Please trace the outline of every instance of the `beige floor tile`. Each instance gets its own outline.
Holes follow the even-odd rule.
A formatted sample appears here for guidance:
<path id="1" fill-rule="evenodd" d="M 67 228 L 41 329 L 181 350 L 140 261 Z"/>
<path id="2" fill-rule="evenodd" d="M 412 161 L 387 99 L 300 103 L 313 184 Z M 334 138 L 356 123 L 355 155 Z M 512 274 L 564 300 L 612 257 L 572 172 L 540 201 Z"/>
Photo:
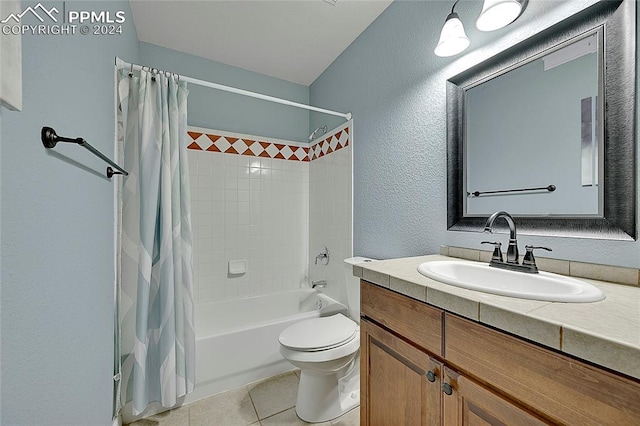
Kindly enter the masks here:
<path id="1" fill-rule="evenodd" d="M 285 411 L 262 420 L 261 421 L 261 426 L 295 426 L 308 425 L 310 424 L 302 420 L 296 415 L 295 408 L 292 408 Z M 314 426 L 330 426 L 331 424 L 329 421 L 324 423 L 313 423 Z"/>
<path id="2" fill-rule="evenodd" d="M 360 407 L 358 406 L 332 422 L 331 424 L 335 426 L 360 426 Z"/>
<path id="3" fill-rule="evenodd" d="M 297 394 L 299 379 L 295 372 L 291 372 L 286 374 L 274 377 L 254 384 L 248 385 L 250 395 L 258 415 L 261 420 L 286 410 L 295 406 Z"/>
<path id="4" fill-rule="evenodd" d="M 156 414 L 129 424 L 129 426 L 184 426 L 189 424 L 189 411 L 187 407 L 180 407 L 175 409 Z"/>
<path id="5" fill-rule="evenodd" d="M 190 422 L 189 426 L 246 426 L 255 423 L 258 419 L 257 415 L 250 398 L 247 387 L 243 387 L 232 390 L 201 400 L 189 405 Z"/>

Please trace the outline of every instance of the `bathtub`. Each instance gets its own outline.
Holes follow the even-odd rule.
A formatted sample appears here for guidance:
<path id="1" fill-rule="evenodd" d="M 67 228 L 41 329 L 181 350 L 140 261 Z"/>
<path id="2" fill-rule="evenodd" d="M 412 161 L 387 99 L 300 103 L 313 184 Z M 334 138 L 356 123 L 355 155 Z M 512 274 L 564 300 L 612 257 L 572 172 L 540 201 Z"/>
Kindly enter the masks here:
<path id="1" fill-rule="evenodd" d="M 278 338 L 281 332 L 292 324 L 307 319 L 339 313 L 347 314 L 347 307 L 323 294 L 310 289 L 303 289 L 294 291 L 230 301 L 197 303 L 195 307 L 196 361 L 196 389 L 185 397 L 184 403 L 189 403 L 226 390 L 291 370 L 293 366 L 283 359 L 279 352 Z"/>

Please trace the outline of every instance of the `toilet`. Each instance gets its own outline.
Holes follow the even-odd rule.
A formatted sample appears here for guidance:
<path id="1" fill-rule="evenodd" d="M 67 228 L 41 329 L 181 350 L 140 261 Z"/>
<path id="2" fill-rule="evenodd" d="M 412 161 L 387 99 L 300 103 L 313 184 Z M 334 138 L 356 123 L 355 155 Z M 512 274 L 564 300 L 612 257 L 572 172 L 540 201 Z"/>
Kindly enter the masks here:
<path id="1" fill-rule="evenodd" d="M 296 414 L 303 420 L 310 423 L 325 422 L 336 418 L 359 405 L 360 401 L 359 349 L 360 343 L 360 296 L 359 279 L 352 274 L 353 265 L 373 260 L 361 257 L 353 257 L 344 260 L 344 272 L 350 318 L 340 313 L 334 315 L 306 320 L 292 325 L 283 331 L 279 338 L 281 355 L 292 364 L 301 370 L 296 406 Z"/>

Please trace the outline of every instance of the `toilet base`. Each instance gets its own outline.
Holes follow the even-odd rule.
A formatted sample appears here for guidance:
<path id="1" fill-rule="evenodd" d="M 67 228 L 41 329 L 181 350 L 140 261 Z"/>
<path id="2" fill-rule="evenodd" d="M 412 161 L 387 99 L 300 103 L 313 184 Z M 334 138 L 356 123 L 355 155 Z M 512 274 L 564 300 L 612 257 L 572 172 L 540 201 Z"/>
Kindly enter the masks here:
<path id="1" fill-rule="evenodd" d="M 340 371 L 329 374 L 323 374 L 313 371 L 301 370 L 296 407 L 296 412 L 299 418 L 310 423 L 325 422 L 339 417 L 360 404 L 360 385 L 359 362 L 354 362 Z"/>

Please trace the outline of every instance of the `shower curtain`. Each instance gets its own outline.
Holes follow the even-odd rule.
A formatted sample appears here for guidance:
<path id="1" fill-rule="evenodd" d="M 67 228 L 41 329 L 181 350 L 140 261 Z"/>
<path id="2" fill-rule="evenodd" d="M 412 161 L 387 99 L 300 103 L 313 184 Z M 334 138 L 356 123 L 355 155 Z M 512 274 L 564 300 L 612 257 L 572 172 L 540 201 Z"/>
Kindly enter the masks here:
<path id="1" fill-rule="evenodd" d="M 119 319 L 121 336 L 115 347 L 120 346 L 120 389 L 115 390 L 122 404 L 132 402 L 133 415 L 141 414 L 150 403 L 157 402 L 164 407 L 173 407 L 180 397 L 193 390 L 195 379 L 195 345 L 193 299 L 192 243 L 188 170 L 186 155 L 187 95 L 186 82 L 180 82 L 175 76 L 143 70 L 139 71 L 122 70 L 118 72 L 118 113 L 122 121 L 119 132 L 123 133 L 124 168 L 130 172 L 123 180 L 121 191 L 121 226 L 119 232 L 119 256 L 118 269 L 120 293 Z"/>

